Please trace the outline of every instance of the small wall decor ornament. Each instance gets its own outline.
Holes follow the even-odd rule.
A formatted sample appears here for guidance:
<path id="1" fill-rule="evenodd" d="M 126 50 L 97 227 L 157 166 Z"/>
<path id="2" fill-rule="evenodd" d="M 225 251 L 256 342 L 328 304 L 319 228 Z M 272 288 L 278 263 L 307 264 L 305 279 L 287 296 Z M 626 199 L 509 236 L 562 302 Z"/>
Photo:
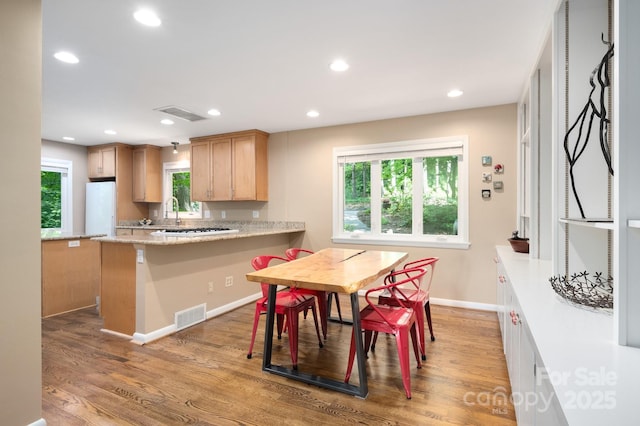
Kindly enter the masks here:
<path id="1" fill-rule="evenodd" d="M 485 166 L 490 166 L 492 163 L 492 157 L 490 156 L 482 156 L 482 165 Z"/>
<path id="2" fill-rule="evenodd" d="M 502 174 L 504 171 L 504 166 L 501 164 L 496 164 L 494 167 L 494 172 L 497 174 Z"/>

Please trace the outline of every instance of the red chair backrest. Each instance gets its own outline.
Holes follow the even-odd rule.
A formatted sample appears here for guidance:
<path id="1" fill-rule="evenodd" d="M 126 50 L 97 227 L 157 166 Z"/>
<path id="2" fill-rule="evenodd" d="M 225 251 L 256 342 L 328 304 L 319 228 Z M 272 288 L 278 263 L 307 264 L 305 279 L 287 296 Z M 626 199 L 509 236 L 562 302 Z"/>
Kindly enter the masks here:
<path id="1" fill-rule="evenodd" d="M 297 259 L 300 253 L 313 254 L 314 252 L 312 251 L 300 248 L 290 248 L 285 251 L 286 256 L 289 260 L 293 260 Z"/>
<path id="2" fill-rule="evenodd" d="M 252 259 L 251 262 L 252 267 L 257 271 L 268 267 L 273 260 L 278 260 L 284 262 L 288 262 L 289 260 L 285 258 L 279 256 L 267 255 L 260 255 L 262 256 L 257 256 Z M 262 288 L 263 298 L 268 296 L 269 283 L 261 283 L 261 290 Z"/>
<path id="3" fill-rule="evenodd" d="M 435 269 L 435 266 L 439 259 L 438 257 L 429 257 L 406 263 L 403 268 L 404 270 L 411 269 L 419 268 L 425 270 L 425 275 L 428 277 L 426 281 L 426 285 L 421 281 L 422 290 L 428 292 L 430 289 Z M 412 282 L 416 289 L 420 289 L 417 282 Z M 424 281 L 424 276 L 422 280 Z M 386 283 L 386 277 L 385 280 Z"/>
<path id="4" fill-rule="evenodd" d="M 402 291 L 402 285 L 409 283 L 416 285 L 420 288 L 423 279 L 426 273 L 425 269 L 417 268 L 412 268 L 391 272 L 385 279 L 385 285 L 367 290 L 365 297 L 366 302 L 382 317 L 384 321 L 391 325 L 386 319 L 384 312 L 380 309 L 378 304 L 369 298 L 370 293 L 385 290 L 389 290 L 389 295 L 387 296 L 395 299 L 398 307 L 407 308 L 406 301 L 408 298 Z M 397 277 L 405 277 L 398 281 Z"/>

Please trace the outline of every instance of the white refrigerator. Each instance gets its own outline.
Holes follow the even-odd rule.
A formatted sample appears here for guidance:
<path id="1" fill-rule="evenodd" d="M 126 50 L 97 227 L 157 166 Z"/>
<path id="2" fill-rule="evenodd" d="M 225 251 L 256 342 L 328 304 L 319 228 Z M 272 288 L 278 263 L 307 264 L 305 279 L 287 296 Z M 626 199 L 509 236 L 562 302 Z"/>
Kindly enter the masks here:
<path id="1" fill-rule="evenodd" d="M 116 191 L 115 182 L 111 181 L 107 182 L 90 182 L 86 184 L 85 228 L 86 235 L 105 234 L 108 236 L 115 236 L 116 214 Z"/>

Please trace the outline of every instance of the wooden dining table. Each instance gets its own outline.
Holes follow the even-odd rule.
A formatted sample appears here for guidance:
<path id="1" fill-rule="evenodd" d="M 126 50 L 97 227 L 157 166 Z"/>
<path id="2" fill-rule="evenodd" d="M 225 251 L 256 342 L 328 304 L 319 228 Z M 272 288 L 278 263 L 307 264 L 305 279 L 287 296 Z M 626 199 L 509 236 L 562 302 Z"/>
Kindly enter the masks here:
<path id="1" fill-rule="evenodd" d="M 246 277 L 249 281 L 269 284 L 267 317 L 265 329 L 264 350 L 262 369 L 267 372 L 364 398 L 368 395 L 368 388 L 365 363 L 366 356 L 361 332 L 355 333 L 356 359 L 359 375 L 359 385 L 353 385 L 333 378 L 320 376 L 300 371 L 300 364 L 296 370 L 280 365 L 274 365 L 271 360 L 272 355 L 276 292 L 278 285 L 316 290 L 349 294 L 352 308 L 352 319 L 354 330 L 360 330 L 360 312 L 358 291 L 386 275 L 407 258 L 408 253 L 402 252 L 332 248 L 326 248 L 308 256 L 253 272 L 247 273 Z M 345 371 L 347 360 L 345 359 Z"/>

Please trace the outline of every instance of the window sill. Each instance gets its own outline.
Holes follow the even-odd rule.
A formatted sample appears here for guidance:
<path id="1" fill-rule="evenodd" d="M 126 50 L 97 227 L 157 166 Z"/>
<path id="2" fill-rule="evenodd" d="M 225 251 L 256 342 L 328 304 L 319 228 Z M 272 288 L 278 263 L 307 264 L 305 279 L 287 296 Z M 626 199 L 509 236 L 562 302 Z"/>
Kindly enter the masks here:
<path id="1" fill-rule="evenodd" d="M 465 250 L 469 248 L 471 244 L 470 242 L 456 241 L 441 241 L 425 240 L 405 239 L 399 238 L 395 239 L 385 238 L 377 238 L 369 236 L 365 236 L 361 235 L 347 236 L 337 236 L 332 237 L 332 242 L 336 244 L 347 244 L 370 245 L 400 246 L 415 247 L 429 247 L 436 248 L 459 249 Z"/>

